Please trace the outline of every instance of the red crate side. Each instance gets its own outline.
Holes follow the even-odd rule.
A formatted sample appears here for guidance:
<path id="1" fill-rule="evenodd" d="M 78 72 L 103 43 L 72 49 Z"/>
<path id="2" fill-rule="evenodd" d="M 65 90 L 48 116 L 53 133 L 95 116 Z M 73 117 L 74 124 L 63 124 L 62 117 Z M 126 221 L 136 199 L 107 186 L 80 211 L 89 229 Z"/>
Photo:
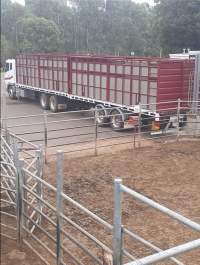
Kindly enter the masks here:
<path id="1" fill-rule="evenodd" d="M 171 103 L 169 107 L 169 103 L 164 104 L 166 103 L 163 102 L 175 101 L 179 99 L 184 100 L 188 100 L 189 86 L 189 76 L 194 69 L 194 65 L 192 61 L 190 60 L 171 61 L 167 60 L 168 61 L 161 61 L 160 64 L 159 82 L 158 91 L 158 97 L 157 99 L 159 103 L 164 103 L 158 105 L 158 110 L 163 109 L 171 108 L 175 108 L 177 107 L 177 103 Z"/>
<path id="2" fill-rule="evenodd" d="M 140 102 L 144 104 L 176 100 L 177 98 L 188 99 L 189 76 L 194 68 L 194 62 L 187 60 L 182 61 L 166 59 L 152 58 L 121 57 L 107 56 L 70 55 L 62 54 L 25 54 L 18 56 L 16 61 L 17 69 L 17 82 L 44 88 L 51 90 L 58 90 L 81 96 L 86 96 L 98 100 L 109 101 L 113 103 L 128 105 L 134 105 Z M 75 68 L 72 67 L 74 62 Z M 93 65 L 92 69 L 89 65 Z"/>

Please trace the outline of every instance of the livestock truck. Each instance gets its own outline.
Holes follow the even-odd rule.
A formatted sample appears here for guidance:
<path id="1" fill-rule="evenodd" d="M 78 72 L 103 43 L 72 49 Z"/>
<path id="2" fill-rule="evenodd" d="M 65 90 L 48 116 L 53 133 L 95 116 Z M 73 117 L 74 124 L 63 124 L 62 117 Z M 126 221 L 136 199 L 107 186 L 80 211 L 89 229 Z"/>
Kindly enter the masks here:
<path id="1" fill-rule="evenodd" d="M 143 58 L 119 56 L 75 55 L 58 54 L 20 54 L 14 59 L 6 60 L 6 69 L 5 80 L 9 97 L 13 99 L 17 98 L 30 97 L 39 101 L 42 108 L 56 112 L 60 110 L 83 109 L 96 108 L 96 120 L 99 125 L 110 124 L 113 130 L 119 130 L 134 127 L 134 121 L 139 115 L 144 124 L 148 119 L 148 127 L 153 131 L 160 130 L 160 125 L 164 109 L 166 118 L 166 109 L 177 109 L 177 99 L 186 100 L 187 102 L 190 92 L 190 80 L 194 73 L 195 63 L 195 59 L 183 59 L 183 60 L 164 58 Z M 177 113 L 167 111 L 168 122 Z M 185 119 L 184 114 L 180 113 L 179 121 Z"/>

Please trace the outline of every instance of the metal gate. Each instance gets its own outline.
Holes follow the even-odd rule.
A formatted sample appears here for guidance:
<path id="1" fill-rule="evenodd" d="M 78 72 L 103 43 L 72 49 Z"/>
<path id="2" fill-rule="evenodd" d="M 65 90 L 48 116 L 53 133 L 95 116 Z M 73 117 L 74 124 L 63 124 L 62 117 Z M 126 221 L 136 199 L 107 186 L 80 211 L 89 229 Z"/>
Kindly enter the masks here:
<path id="1" fill-rule="evenodd" d="M 165 250 L 163 250 L 157 246 L 156 246 L 147 240 L 131 231 L 127 228 L 123 226 L 122 221 L 122 194 L 125 193 L 137 200 L 144 203 L 148 206 L 153 208 L 165 214 L 175 220 L 200 233 L 200 224 L 199 224 L 168 208 L 139 193 L 123 185 L 121 179 L 115 179 L 115 184 L 114 201 L 115 205 L 114 210 L 114 240 L 113 253 L 114 265 L 142 265 L 157 264 L 157 262 L 169 259 L 175 264 L 184 265 L 184 264 L 173 256 L 177 255 L 200 247 L 200 238 Z M 134 257 L 131 253 L 127 252 L 126 248 L 122 243 L 125 236 L 129 236 L 133 241 L 137 241 L 141 243 L 147 247 L 157 252 L 158 253 L 141 258 Z M 125 256 L 129 257 L 133 261 L 127 262 L 123 262 L 123 257 Z"/>
<path id="2" fill-rule="evenodd" d="M 2 131 L 1 136 L 1 158 L 0 156 L 1 164 L 1 212 L 0 210 L 1 216 L 1 235 L 5 236 L 11 239 L 17 239 L 16 230 L 17 232 L 16 225 L 17 227 L 16 216 L 17 199 L 16 196 L 16 171 L 17 173 L 16 167 L 14 163 L 14 152 L 11 147 L 8 143 L 11 139 L 8 139 L 7 134 L 6 136 L 5 131 Z M 10 224 L 9 226 L 5 220 L 10 219 Z"/>
<path id="3" fill-rule="evenodd" d="M 63 189 L 64 175 L 64 155 L 62 151 L 57 151 L 56 177 L 56 185 L 53 185 L 43 179 L 43 155 L 42 148 L 34 145 L 12 134 L 7 131 L 3 131 L 1 138 L 1 188 L 2 192 L 1 201 L 2 206 L 1 210 L 2 220 L 2 235 L 11 239 L 17 239 L 19 244 L 25 244 L 42 259 L 45 264 L 55 264 L 59 265 L 72 264 L 85 265 L 91 264 L 108 265 L 128 265 L 151 264 L 169 258 L 176 264 L 183 265 L 181 261 L 177 260 L 174 256 L 192 249 L 200 247 L 200 238 L 175 247 L 165 250 L 159 248 L 127 228 L 122 225 L 122 193 L 125 193 L 164 213 L 200 233 L 200 224 L 196 223 L 189 219 L 159 204 L 135 191 L 130 189 L 122 184 L 120 179 L 115 180 L 114 201 L 114 220 L 112 225 L 64 193 Z M 101 227 L 105 234 L 109 235 L 110 242 L 106 242 L 96 236 L 80 223 L 69 216 L 69 205 L 72 205 L 73 212 L 79 210 Z M 125 245 L 122 244 L 124 236 L 129 236 L 132 240 L 137 240 L 158 253 L 139 259 L 133 256 L 134 249 L 127 250 Z M 81 241 L 83 236 L 88 240 Z M 13 219 L 8 224 L 8 218 Z M 99 257 L 99 250 L 102 252 Z M 76 247 L 78 251 L 73 251 Z M 105 262 L 105 256 L 108 260 Z"/>
<path id="4" fill-rule="evenodd" d="M 11 239 L 19 239 L 20 213 L 21 210 L 20 195 L 21 197 L 19 188 L 22 177 L 22 173 L 20 170 L 21 167 L 20 162 L 22 158 L 24 162 L 24 166 L 30 173 L 35 174 L 36 172 L 42 176 L 42 164 L 39 147 L 33 144 L 18 137 L 7 130 L 1 129 L 1 155 L 0 160 L 1 170 L 1 210 L 0 212 L 2 217 L 1 220 L 2 231 L 1 232 L 2 235 Z M 30 177 L 27 181 L 27 184 L 32 190 L 37 189 L 39 190 L 39 186 L 35 179 Z M 35 215 L 34 211 L 30 209 L 27 209 L 31 216 Z M 33 231 L 35 227 L 33 224 L 30 229 Z M 30 195 L 27 200 L 33 200 Z M 9 225 L 7 224 L 7 220 L 9 221 Z M 40 218 L 36 218 L 37 221 Z"/>

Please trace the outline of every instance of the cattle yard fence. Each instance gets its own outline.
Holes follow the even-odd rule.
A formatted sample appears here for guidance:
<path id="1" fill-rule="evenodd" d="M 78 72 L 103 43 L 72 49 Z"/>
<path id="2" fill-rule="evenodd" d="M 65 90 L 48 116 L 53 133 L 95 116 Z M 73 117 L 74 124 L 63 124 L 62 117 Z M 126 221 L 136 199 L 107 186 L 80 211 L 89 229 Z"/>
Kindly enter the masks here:
<path id="1" fill-rule="evenodd" d="M 139 193 L 127 187 L 122 184 L 122 180 L 119 178 L 115 180 L 115 190 L 114 194 L 115 198 L 114 215 L 114 256 L 114 264 L 121 265 L 121 264 L 130 265 L 143 265 L 154 264 L 157 262 L 165 260 L 170 258 L 175 264 L 183 265 L 182 262 L 173 257 L 181 253 L 200 247 L 200 238 L 194 240 L 165 250 L 163 250 L 131 231 L 124 226 L 122 222 L 122 194 L 125 193 L 137 200 L 155 209 L 177 221 L 198 232 L 200 232 L 200 224 L 199 224 L 168 208 Z M 124 236 L 129 236 L 132 240 L 136 240 L 145 245 L 151 249 L 156 251 L 158 253 L 147 256 L 143 258 L 139 258 L 133 257 L 135 260 L 127 263 L 122 262 L 124 253 L 126 255 L 126 250 L 123 246 Z"/>
<path id="2" fill-rule="evenodd" d="M 98 216 L 98 215 L 67 195 L 64 185 L 64 151 L 57 151 L 55 180 L 55 184 L 45 179 L 44 170 L 44 153 L 42 148 L 17 137 L 13 134 L 3 130 L 1 137 L 1 192 L 2 190 L 1 203 L 2 226 L 1 235 L 10 239 L 17 240 L 19 247 L 25 245 L 31 249 L 45 264 L 58 264 L 56 265 L 72 264 L 85 265 L 83 264 L 118 265 L 140 265 L 151 264 L 168 258 L 175 264 L 183 265 L 183 263 L 174 257 L 181 253 L 200 247 L 200 239 L 198 239 L 164 250 L 150 242 L 126 227 L 122 222 L 122 193 L 125 193 L 134 198 L 180 222 L 185 225 L 194 230 L 200 233 L 200 224 L 195 222 L 133 190 L 123 185 L 121 179 L 117 178 L 114 184 L 114 199 L 113 222 L 112 224 Z M 124 237 L 129 236 L 133 241 L 137 241 L 156 252 L 156 254 L 140 258 L 136 257 L 134 251 L 130 244 L 128 250 L 125 244 Z M 96 225 L 99 229 L 98 236 L 89 230 Z"/>
<path id="3" fill-rule="evenodd" d="M 41 159 L 38 157 L 39 151 L 39 147 L 30 142 L 26 141 L 19 137 L 11 133 L 6 130 L 1 130 L 1 195 L 1 208 L 2 224 L 1 222 L 2 227 L 7 234 L 7 237 L 12 238 L 16 238 L 16 236 L 19 241 L 20 235 L 20 214 L 21 210 L 20 199 L 19 200 L 20 193 L 19 189 L 22 176 L 20 161 L 22 158 L 24 162 L 23 168 L 34 174 L 39 170 L 39 166 L 38 161 Z M 32 177 L 27 180 L 28 185 L 33 189 L 38 187 L 38 183 Z M 7 225 L 6 218 L 7 216 L 12 225 Z M 32 211 L 31 213 L 33 216 L 37 214 Z M 34 226 L 30 228 L 34 231 Z M 5 211 L 9 209 L 9 212 Z"/>
<path id="4" fill-rule="evenodd" d="M 44 145 L 45 162 L 52 155 L 56 155 L 57 149 L 61 148 L 66 155 L 69 154 L 87 152 L 93 153 L 96 155 L 107 149 L 118 147 L 123 148 L 137 148 L 142 146 L 151 145 L 157 142 L 164 143 L 170 141 L 179 141 L 186 138 L 194 139 L 200 137 L 200 101 L 195 102 L 197 107 L 195 113 L 193 110 L 193 102 L 177 100 L 172 102 L 159 103 L 148 105 L 139 104 L 138 108 L 129 121 L 135 124 L 132 128 L 126 131 L 122 130 L 113 131 L 110 127 L 112 118 L 119 118 L 119 124 L 122 118 L 122 114 L 107 115 L 105 119 L 105 109 L 95 109 L 75 111 L 52 113 L 46 111 L 42 114 L 3 118 L 2 121 L 3 126 L 7 131 L 14 132 L 19 139 L 22 137 L 28 142 Z M 158 131 L 156 120 L 153 123 L 153 118 L 142 111 L 145 109 L 159 109 L 160 114 L 161 113 Z M 130 115 L 130 112 L 124 111 L 123 116 Z M 99 120 L 101 123 L 99 126 Z"/>

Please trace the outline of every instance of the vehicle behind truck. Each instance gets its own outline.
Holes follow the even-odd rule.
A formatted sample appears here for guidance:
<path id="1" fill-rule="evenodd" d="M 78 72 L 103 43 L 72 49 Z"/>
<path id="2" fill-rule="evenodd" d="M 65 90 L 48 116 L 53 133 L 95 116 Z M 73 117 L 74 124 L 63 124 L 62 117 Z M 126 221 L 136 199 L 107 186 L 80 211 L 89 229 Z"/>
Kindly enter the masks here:
<path id="1" fill-rule="evenodd" d="M 177 100 L 180 99 L 186 101 L 191 100 L 192 83 L 195 69 L 195 59 L 189 59 L 149 58 L 143 57 L 139 58 L 135 57 L 112 56 L 77 55 L 57 54 L 21 54 L 16 57 L 16 60 L 6 60 L 7 70 L 5 77 L 9 96 L 13 99 L 26 97 L 30 97 L 39 101 L 42 108 L 46 110 L 49 109 L 53 112 L 63 110 L 96 108 L 96 121 L 100 125 L 110 124 L 113 130 L 120 130 L 134 127 L 138 116 L 142 116 L 142 121 L 152 130 L 160 130 L 162 117 L 168 115 L 168 120 L 163 123 L 165 127 L 168 122 L 176 113 L 169 111 L 177 108 Z M 180 113 L 180 117 L 183 121 L 185 113 Z"/>

